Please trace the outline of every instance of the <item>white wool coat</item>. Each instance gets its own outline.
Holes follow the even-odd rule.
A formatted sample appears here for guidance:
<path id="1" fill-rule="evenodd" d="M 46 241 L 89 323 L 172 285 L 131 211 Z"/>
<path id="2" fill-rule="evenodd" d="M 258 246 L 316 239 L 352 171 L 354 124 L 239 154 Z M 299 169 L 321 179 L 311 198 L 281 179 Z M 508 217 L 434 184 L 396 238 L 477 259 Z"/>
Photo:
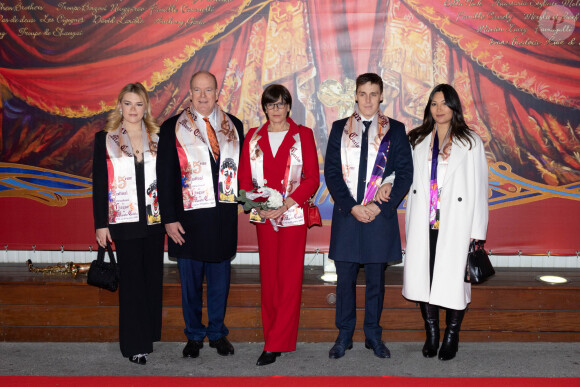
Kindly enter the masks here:
<path id="1" fill-rule="evenodd" d="M 488 166 L 482 141 L 478 135 L 472 132 L 474 139 L 472 147 L 454 139 L 442 188 L 440 203 L 440 225 L 437 242 L 432 286 L 429 288 L 429 212 L 430 190 L 430 170 L 428 161 L 432 133 L 414 148 L 413 155 L 414 173 L 413 182 L 408 195 L 406 211 L 406 252 L 404 262 L 403 296 L 409 300 L 426 302 L 448 308 L 459 310 L 465 309 L 471 300 L 471 284 L 463 282 L 470 239 L 485 240 L 488 221 Z"/>

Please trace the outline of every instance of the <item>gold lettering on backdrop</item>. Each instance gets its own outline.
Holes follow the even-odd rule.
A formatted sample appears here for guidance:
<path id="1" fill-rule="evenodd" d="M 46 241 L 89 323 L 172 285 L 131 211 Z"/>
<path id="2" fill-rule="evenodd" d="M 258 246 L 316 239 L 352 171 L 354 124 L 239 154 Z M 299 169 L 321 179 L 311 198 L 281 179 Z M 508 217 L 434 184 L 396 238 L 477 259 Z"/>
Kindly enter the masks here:
<path id="1" fill-rule="evenodd" d="M 16 23 L 20 24 L 33 23 L 36 21 L 33 19 L 31 19 L 24 16 L 20 16 L 20 17 L 14 15 L 11 18 L 0 15 L 0 23 Z"/>
<path id="2" fill-rule="evenodd" d="M 121 16 L 118 21 L 117 23 L 120 24 L 141 24 L 145 23 L 144 19 L 143 18 L 139 16 L 135 17 L 129 17 Z"/>
<path id="3" fill-rule="evenodd" d="M 154 23 L 159 24 L 173 25 L 177 25 L 179 27 L 184 27 L 182 26 L 186 23 L 184 21 L 175 19 L 174 20 L 173 16 L 169 17 L 168 19 L 164 19 L 163 16 L 159 16 L 155 21 Z"/>
<path id="4" fill-rule="evenodd" d="M 47 14 L 46 14 L 38 20 L 42 23 L 51 23 L 55 22 L 55 19 L 49 15 Z"/>
<path id="5" fill-rule="evenodd" d="M 505 30 L 505 28 L 499 27 L 491 27 L 486 24 L 484 25 L 478 26 L 476 29 L 477 32 L 482 33 L 500 32 L 504 32 Z"/>
<path id="6" fill-rule="evenodd" d="M 93 15 L 93 23 L 96 24 L 114 24 L 116 20 L 116 17 L 114 16 L 108 17 L 104 17 L 100 15 Z"/>
<path id="7" fill-rule="evenodd" d="M 117 4 L 111 5 L 111 11 L 115 12 L 119 12 L 123 15 L 125 15 L 132 12 L 143 12 L 147 10 L 147 8 L 141 7 L 121 7 L 119 2 L 119 4 Z"/>
<path id="8" fill-rule="evenodd" d="M 42 32 L 35 31 L 31 31 L 26 27 L 22 28 L 21 27 L 18 31 L 18 36 L 21 36 L 32 37 L 32 39 L 34 39 L 38 36 L 42 35 Z"/>
<path id="9" fill-rule="evenodd" d="M 176 13 L 179 11 L 178 10 L 175 4 L 170 5 L 165 8 L 159 8 L 158 4 L 156 2 L 154 5 L 150 7 L 150 15 L 151 15 L 155 13 Z"/>
<path id="10" fill-rule="evenodd" d="M 233 0 L 190 0 L 160 5 L 157 1 L 145 2 L 134 5 L 125 0 L 114 0 L 110 2 L 89 0 L 45 2 L 40 0 L 34 1 L 17 0 L 13 2 L 6 0 L 0 2 L 0 24 L 8 24 L 20 38 L 33 40 L 40 36 L 50 36 L 54 38 L 71 39 L 83 36 L 83 29 L 89 24 L 118 24 L 161 25 L 165 28 L 185 28 L 204 23 L 202 15 L 214 12 L 222 4 L 228 4 Z M 442 0 L 443 6 L 449 8 L 451 13 L 445 16 L 452 22 L 471 26 L 476 33 L 488 35 L 490 46 L 503 45 L 509 46 L 570 45 L 577 45 L 579 38 L 574 26 L 580 17 L 580 0 Z M 10 35 L 1 30 L 0 39 L 10 39 Z M 517 20 L 523 16 L 524 21 Z"/>
<path id="11" fill-rule="evenodd" d="M 205 22 L 200 20 L 198 20 L 192 17 L 190 17 L 186 22 L 186 26 L 196 25 L 200 25 L 205 24 Z"/>
<path id="12" fill-rule="evenodd" d="M 552 46 L 571 45 L 577 45 L 578 36 L 573 36 L 575 24 L 580 17 L 580 0 L 567 0 L 558 2 L 545 0 L 492 0 L 492 6 L 497 9 L 491 10 L 488 2 L 484 9 L 482 0 L 445 0 L 442 5 L 456 11 L 446 17 L 455 22 L 470 26 L 478 33 L 489 36 L 489 46 L 511 46 L 515 47 L 548 45 Z M 524 23 L 513 16 L 514 15 L 523 16 Z M 518 7 L 526 7 L 519 13 Z"/>
<path id="13" fill-rule="evenodd" d="M 84 36 L 83 29 L 92 24 L 145 25 L 161 24 L 166 28 L 183 28 L 205 24 L 202 16 L 215 11 L 219 5 L 231 2 L 233 0 L 192 0 L 165 5 L 160 5 L 156 0 L 140 5 L 130 5 L 130 2 L 123 0 L 113 0 L 112 2 L 84 0 L 76 1 L 64 1 L 48 2 L 39 0 L 31 2 L 23 0 L 18 0 L 13 4 L 7 1 L 0 1 L 0 23 L 9 25 L 21 39 L 32 41 L 42 36 L 46 37 L 64 39 L 74 39 Z M 0 39 L 10 39 L 8 32 L 0 31 Z"/>
<path id="14" fill-rule="evenodd" d="M 57 4 L 57 8 L 63 10 L 77 12 L 75 11 L 86 12 L 103 12 L 108 10 L 107 6 L 93 6 L 90 2 L 86 2 L 81 5 L 73 5 L 66 2 L 61 2 Z"/>
<path id="15" fill-rule="evenodd" d="M 63 28 L 59 27 L 56 27 L 52 32 L 52 36 L 59 37 L 64 37 L 72 39 L 83 35 L 83 31 L 68 31 Z"/>
<path id="16" fill-rule="evenodd" d="M 189 13 L 193 12 L 202 13 L 213 12 L 215 8 L 214 7 L 213 5 L 209 5 L 203 8 L 190 8 L 190 6 L 186 4 L 185 4 L 181 6 L 181 12 L 184 13 Z"/>
<path id="17" fill-rule="evenodd" d="M 45 8 L 41 5 L 34 4 L 23 4 L 22 1 L 18 1 L 16 5 L 9 5 L 3 2 L 0 2 L 0 11 L 10 11 L 14 12 L 29 11 L 27 12 L 34 11 L 41 11 Z"/>
<path id="18" fill-rule="evenodd" d="M 63 15 L 58 15 L 56 19 L 57 23 L 61 24 L 65 26 L 70 26 L 76 24 L 80 24 L 84 22 L 84 18 L 83 17 L 77 18 L 69 18 Z"/>
<path id="19" fill-rule="evenodd" d="M 492 38 L 489 42 L 489 45 L 505 45 L 509 44 L 508 42 L 501 40 L 503 41 L 499 41 Z"/>

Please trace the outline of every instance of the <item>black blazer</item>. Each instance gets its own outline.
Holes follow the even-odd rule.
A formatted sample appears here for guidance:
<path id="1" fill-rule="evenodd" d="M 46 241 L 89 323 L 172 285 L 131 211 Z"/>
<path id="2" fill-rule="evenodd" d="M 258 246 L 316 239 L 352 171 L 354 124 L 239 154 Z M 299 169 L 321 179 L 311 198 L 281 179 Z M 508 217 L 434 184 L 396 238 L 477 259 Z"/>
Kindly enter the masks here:
<path id="1" fill-rule="evenodd" d="M 208 262 L 221 262 L 234 257 L 237 249 L 237 231 L 238 203 L 219 203 L 218 196 L 219 157 L 216 163 L 210 153 L 214 192 L 216 199 L 216 207 L 184 211 L 182 193 L 181 173 L 177 151 L 175 131 L 179 114 L 162 123 L 158 146 L 157 165 L 158 187 L 158 197 L 163 224 L 179 221 L 185 230 L 184 238 L 186 242 L 180 246 L 168 237 L 168 246 L 169 256 L 177 258 L 188 258 Z M 232 115 L 228 114 L 235 126 L 240 139 L 240 155 L 244 136 L 242 122 Z"/>
<path id="2" fill-rule="evenodd" d="M 404 124 L 390 118 L 391 143 L 383 178 L 395 173 L 395 179 L 389 201 L 378 205 L 382 212 L 370 223 L 358 222 L 350 212 L 355 205 L 359 204 L 351 194 L 343 178 L 341 159 L 341 140 L 343 131 L 348 118 L 333 122 L 327 147 L 324 172 L 326 183 L 334 201 L 329 256 L 332 260 L 361 263 L 385 263 L 402 259 L 401 244 L 397 213 L 397 207 L 406 194 L 412 182 L 413 174 L 413 168 L 411 148 L 406 135 Z"/>
<path id="3" fill-rule="evenodd" d="M 144 163 L 135 163 L 138 198 L 139 222 L 112 224 L 108 225 L 108 179 L 106 145 L 106 132 L 102 131 L 95 134 L 93 165 L 93 212 L 95 229 L 108 227 L 112 238 L 123 240 L 138 238 L 143 238 L 153 234 L 163 233 L 164 229 L 163 225 L 159 224 L 148 226 L 146 221 L 144 167 Z"/>

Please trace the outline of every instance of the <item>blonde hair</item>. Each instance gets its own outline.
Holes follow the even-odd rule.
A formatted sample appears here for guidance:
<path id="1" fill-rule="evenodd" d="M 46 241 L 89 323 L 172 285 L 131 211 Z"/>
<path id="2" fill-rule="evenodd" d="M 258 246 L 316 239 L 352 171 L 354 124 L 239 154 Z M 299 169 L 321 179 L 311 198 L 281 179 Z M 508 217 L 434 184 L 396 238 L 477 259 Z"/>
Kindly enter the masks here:
<path id="1" fill-rule="evenodd" d="M 125 94 L 130 93 L 136 94 L 142 99 L 146 106 L 145 114 L 143 120 L 148 133 L 151 134 L 160 132 L 160 128 L 156 121 L 153 117 L 151 111 L 151 106 L 147 91 L 141 83 L 137 82 L 127 84 L 120 92 L 117 99 L 117 105 L 120 104 Z M 107 118 L 107 123 L 104 129 L 105 132 L 110 132 L 116 130 L 121 125 L 123 118 L 120 111 L 116 105 L 115 107 L 109 114 Z"/>

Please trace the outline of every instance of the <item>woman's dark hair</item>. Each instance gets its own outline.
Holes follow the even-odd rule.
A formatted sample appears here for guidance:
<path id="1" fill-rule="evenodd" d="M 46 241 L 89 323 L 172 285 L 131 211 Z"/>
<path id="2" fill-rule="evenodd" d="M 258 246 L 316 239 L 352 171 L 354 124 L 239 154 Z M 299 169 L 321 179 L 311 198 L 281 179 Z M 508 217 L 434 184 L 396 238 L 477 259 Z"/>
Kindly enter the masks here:
<path id="1" fill-rule="evenodd" d="M 424 112 L 423 124 L 409 132 L 408 137 L 413 148 L 420 143 L 433 131 L 435 124 L 431 111 L 431 105 L 434 95 L 438 92 L 442 92 L 444 97 L 445 103 L 452 111 L 452 116 L 450 124 L 450 139 L 456 138 L 463 143 L 469 143 L 470 150 L 473 144 L 472 139 L 472 131 L 465 122 L 463 115 L 462 108 L 458 93 L 451 85 L 445 84 L 438 84 L 432 91 L 429 97 L 427 105 Z"/>
<path id="2" fill-rule="evenodd" d="M 291 110 L 292 104 L 292 98 L 290 93 L 286 87 L 282 85 L 278 84 L 272 84 L 265 88 L 261 98 L 261 102 L 262 108 L 267 118 L 268 117 L 266 106 L 269 103 L 275 103 L 281 98 L 282 102 L 288 105 Z M 289 117 L 289 111 L 287 115 Z"/>

